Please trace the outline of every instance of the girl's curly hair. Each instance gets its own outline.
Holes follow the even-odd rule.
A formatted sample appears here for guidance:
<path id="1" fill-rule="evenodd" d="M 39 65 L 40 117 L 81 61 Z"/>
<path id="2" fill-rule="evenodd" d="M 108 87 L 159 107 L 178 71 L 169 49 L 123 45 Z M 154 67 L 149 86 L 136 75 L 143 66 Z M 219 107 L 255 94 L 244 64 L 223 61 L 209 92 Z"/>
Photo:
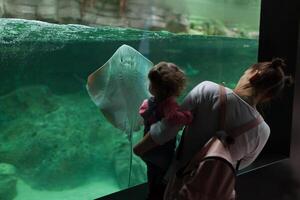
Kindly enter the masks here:
<path id="1" fill-rule="evenodd" d="M 164 99 L 171 96 L 179 96 L 185 87 L 186 83 L 186 78 L 185 74 L 178 66 L 173 63 L 164 62 L 160 62 L 151 69 L 148 75 L 148 77 L 151 83 L 151 86 L 155 89 L 157 96 L 158 99 Z"/>

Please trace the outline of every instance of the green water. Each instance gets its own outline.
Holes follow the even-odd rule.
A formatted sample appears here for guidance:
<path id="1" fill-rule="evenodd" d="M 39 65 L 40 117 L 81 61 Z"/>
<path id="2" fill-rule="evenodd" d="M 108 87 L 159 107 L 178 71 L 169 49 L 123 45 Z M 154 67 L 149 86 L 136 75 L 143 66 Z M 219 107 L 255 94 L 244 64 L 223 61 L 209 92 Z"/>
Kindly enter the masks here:
<path id="1" fill-rule="evenodd" d="M 128 187 L 130 149 L 129 143 L 125 135 L 108 123 L 102 114 L 89 98 L 85 88 L 87 76 L 101 66 L 109 59 L 119 46 L 126 44 L 132 46 L 154 63 L 164 60 L 176 63 L 185 70 L 188 77 L 188 86 L 185 93 L 198 83 L 204 80 L 223 82 L 229 87 L 233 87 L 245 69 L 251 64 L 256 62 L 258 44 L 257 40 L 251 39 L 189 35 L 178 35 L 163 31 L 155 32 L 121 28 L 107 27 L 94 28 L 77 25 L 56 25 L 33 21 L 5 19 L 0 19 L 0 163 L 8 163 L 15 166 L 17 179 L 17 195 L 15 199 L 91 199 L 112 193 Z M 145 167 L 142 161 L 134 155 L 131 182 L 131 186 L 141 183 L 145 181 Z M 140 139 L 142 132 L 133 134 L 135 143 Z"/>

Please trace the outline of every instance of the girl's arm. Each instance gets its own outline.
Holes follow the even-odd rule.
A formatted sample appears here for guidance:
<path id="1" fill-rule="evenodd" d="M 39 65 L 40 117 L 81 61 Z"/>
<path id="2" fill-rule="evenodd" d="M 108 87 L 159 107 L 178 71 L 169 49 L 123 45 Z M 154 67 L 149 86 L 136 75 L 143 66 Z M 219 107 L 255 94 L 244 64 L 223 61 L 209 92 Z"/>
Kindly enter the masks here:
<path id="1" fill-rule="evenodd" d="M 139 114 L 142 115 L 147 111 L 148 107 L 148 100 L 146 100 L 148 99 L 144 100 L 139 109 Z"/>
<path id="2" fill-rule="evenodd" d="M 187 125 L 191 123 L 193 118 L 193 117 L 190 111 L 186 110 L 187 111 L 180 110 L 180 108 L 174 98 L 171 98 L 167 101 L 166 101 L 163 107 L 163 112 L 166 119 L 172 124 L 183 125 Z"/>

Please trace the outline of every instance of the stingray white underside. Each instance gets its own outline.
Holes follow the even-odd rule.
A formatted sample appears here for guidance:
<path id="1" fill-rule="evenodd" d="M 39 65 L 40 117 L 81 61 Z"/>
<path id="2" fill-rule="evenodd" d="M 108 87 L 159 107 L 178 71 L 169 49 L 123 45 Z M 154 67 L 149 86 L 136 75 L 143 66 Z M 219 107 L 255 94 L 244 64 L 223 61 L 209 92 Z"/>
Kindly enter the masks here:
<path id="1" fill-rule="evenodd" d="M 90 96 L 93 101 L 101 111 L 105 117 L 112 125 L 128 134 L 130 134 L 135 131 L 139 130 L 142 124 L 142 119 L 139 114 L 139 107 L 145 98 L 149 98 L 150 95 L 148 89 L 149 82 L 147 77 L 149 70 L 153 67 L 153 63 L 143 56 L 143 55 L 133 48 L 127 45 L 122 45 L 104 65 L 90 75 L 89 75 L 86 87 Z"/>

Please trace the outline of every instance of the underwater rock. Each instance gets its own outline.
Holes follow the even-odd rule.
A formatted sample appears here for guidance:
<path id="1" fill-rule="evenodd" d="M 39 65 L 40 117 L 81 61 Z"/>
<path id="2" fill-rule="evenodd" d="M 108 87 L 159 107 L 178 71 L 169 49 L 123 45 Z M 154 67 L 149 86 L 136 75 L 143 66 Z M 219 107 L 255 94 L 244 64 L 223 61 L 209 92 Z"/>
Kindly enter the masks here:
<path id="1" fill-rule="evenodd" d="M 58 22 L 58 15 L 57 4 L 57 0 L 41 0 L 37 7 L 37 19 L 50 22 Z"/>
<path id="2" fill-rule="evenodd" d="M 110 156 L 113 148 L 121 153 L 123 151 L 127 153 L 127 160 L 129 153 L 129 145 L 121 146 L 114 146 L 115 142 L 124 139 L 122 134 L 116 129 L 112 127 L 95 107 L 86 93 L 72 94 L 59 96 L 54 94 L 46 86 L 23 87 L 7 95 L 0 97 L 0 161 L 12 164 L 18 168 L 19 177 L 32 187 L 36 189 L 59 190 L 71 188 L 85 184 L 91 179 L 100 179 L 104 176 L 115 176 L 114 161 L 115 158 Z M 122 171 L 127 174 L 122 176 L 128 176 L 128 172 Z M 129 163 L 128 159 L 125 163 Z"/>
<path id="3" fill-rule="evenodd" d="M 232 37 L 234 37 L 238 36 L 233 33 L 235 32 L 230 31 L 222 22 L 218 20 L 208 19 L 204 19 L 199 22 L 198 23 L 194 28 L 194 30 L 202 31 L 203 33 L 203 35 L 224 35 Z"/>
<path id="4" fill-rule="evenodd" d="M 238 38 L 246 38 L 257 39 L 258 37 L 258 31 L 249 30 L 241 27 L 236 27 L 236 25 L 232 26 L 228 26 L 228 24 L 224 24 L 222 21 L 213 19 L 208 19 L 204 18 L 206 19 L 200 19 L 194 20 L 190 22 L 190 26 L 188 32 L 188 33 L 193 34 L 200 35 L 215 36 L 219 36 L 223 35 L 227 37 Z"/>
<path id="5" fill-rule="evenodd" d="M 17 193 L 16 187 L 17 183 L 16 170 L 14 166 L 6 163 L 0 163 L 0 199 L 3 200 L 12 200 L 16 197 Z"/>
<path id="6" fill-rule="evenodd" d="M 60 97 L 54 95 L 44 86 L 28 87 L 20 89 L 8 95 L 1 97 L 0 101 L 1 109 L 1 122 L 6 122 L 0 124 L 1 135 L 0 138 L 0 160 L 11 163 L 18 167 L 21 177 L 32 186 L 36 188 L 45 189 L 69 188 L 83 183 L 90 174 L 84 172 L 93 169 L 94 163 L 101 157 L 101 152 L 98 145 L 92 146 L 89 139 L 92 131 L 99 131 L 99 125 L 101 122 L 97 124 L 90 114 L 95 112 L 92 106 L 86 106 L 81 99 Z M 74 104 L 82 108 L 80 114 Z M 87 103 L 89 101 L 86 97 Z"/>
<path id="7" fill-rule="evenodd" d="M 2 17 L 4 13 L 4 0 L 0 0 L 0 17 Z"/>
<path id="8" fill-rule="evenodd" d="M 1 115 L 0 119 L 0 127 L 2 123 L 6 123 L 12 120 L 19 118 L 25 114 L 28 116 L 29 115 L 32 117 L 43 115 L 50 113 L 54 111 L 59 108 L 55 102 L 56 100 L 55 98 L 47 87 L 34 86 L 30 86 L 20 89 L 19 89 L 4 96 L 0 96 L 0 111 Z"/>
<path id="9" fill-rule="evenodd" d="M 183 32 L 187 32 L 189 27 L 189 22 L 185 16 L 180 14 L 175 14 L 168 16 L 166 20 L 167 21 L 166 25 L 166 29 L 169 31 L 177 33 Z"/>
<path id="10" fill-rule="evenodd" d="M 67 0 L 60 0 L 57 2 L 58 6 L 58 18 L 61 24 L 62 23 L 79 23 L 81 19 L 80 7 L 80 3 L 81 2 L 72 0 L 73 1 Z"/>
<path id="11" fill-rule="evenodd" d="M 167 30 L 172 31 L 173 29 L 177 32 L 182 32 L 185 27 L 185 25 L 180 18 L 176 19 L 178 22 L 172 22 L 172 25 L 167 26 L 167 16 L 171 16 L 174 14 L 171 9 L 161 8 L 157 2 L 137 1 L 129 0 L 127 3 L 125 8 L 120 8 L 120 4 L 119 0 L 111 1 L 104 0 L 100 1 L 94 0 L 20 0 L 0 0 L 0 18 L 3 14 L 6 17 L 26 19 L 35 19 L 50 22 L 60 23 L 64 24 L 69 23 L 76 23 L 94 26 L 109 25 L 107 26 L 127 27 L 138 28 L 150 30 Z"/>
<path id="12" fill-rule="evenodd" d="M 8 0 L 3 0 L 4 2 L 4 16 L 7 17 L 19 18 L 30 19 L 36 19 L 36 14 L 37 0 L 12 0 L 14 1 Z"/>

